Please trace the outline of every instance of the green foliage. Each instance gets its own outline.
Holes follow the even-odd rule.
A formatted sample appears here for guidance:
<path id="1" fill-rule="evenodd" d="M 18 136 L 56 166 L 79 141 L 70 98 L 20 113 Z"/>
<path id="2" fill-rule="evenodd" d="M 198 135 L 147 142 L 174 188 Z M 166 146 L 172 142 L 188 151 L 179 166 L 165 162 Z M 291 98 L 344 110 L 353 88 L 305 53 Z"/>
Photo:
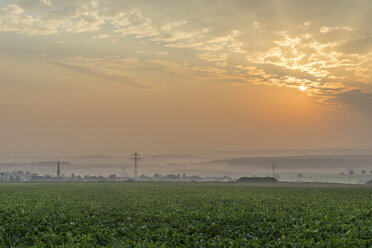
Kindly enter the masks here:
<path id="1" fill-rule="evenodd" d="M 259 187 L 230 184 L 186 183 L 140 183 L 136 182 L 114 183 L 34 183 L 0 184 L 0 247 L 180 247 L 372 247 L 372 188 L 306 188 L 284 187 Z"/>

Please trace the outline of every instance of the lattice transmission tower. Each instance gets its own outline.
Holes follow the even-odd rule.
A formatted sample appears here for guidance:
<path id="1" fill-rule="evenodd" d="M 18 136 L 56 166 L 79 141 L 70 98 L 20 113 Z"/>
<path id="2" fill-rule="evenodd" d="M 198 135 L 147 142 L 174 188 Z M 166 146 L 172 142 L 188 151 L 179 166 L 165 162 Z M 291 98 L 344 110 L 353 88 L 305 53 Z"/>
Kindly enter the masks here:
<path id="1" fill-rule="evenodd" d="M 272 177 L 275 178 L 275 169 L 279 168 L 278 167 L 278 163 L 277 162 L 273 162 L 272 167 Z"/>
<path id="2" fill-rule="evenodd" d="M 134 160 L 134 169 L 135 179 L 139 178 L 137 176 L 138 165 L 138 162 L 141 161 L 141 158 L 139 154 L 135 152 L 136 153 L 132 154 L 132 156 L 131 160 Z"/>

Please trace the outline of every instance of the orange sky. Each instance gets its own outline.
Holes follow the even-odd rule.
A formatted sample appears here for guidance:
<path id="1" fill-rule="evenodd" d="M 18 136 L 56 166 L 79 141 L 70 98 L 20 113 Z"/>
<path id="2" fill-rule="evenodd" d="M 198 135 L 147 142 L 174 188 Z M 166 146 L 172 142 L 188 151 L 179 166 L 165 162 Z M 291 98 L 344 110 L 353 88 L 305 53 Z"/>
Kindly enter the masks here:
<path id="1" fill-rule="evenodd" d="M 152 153 L 165 153 L 222 150 L 339 148 L 361 148 L 372 147 L 372 21 L 371 17 L 372 5 L 370 1 L 263 1 L 215 1 L 212 5 L 205 1 L 98 1 L 88 0 L 68 1 L 1 1 L 0 6 L 0 155 L 60 155 L 83 154 L 119 154 L 137 151 Z M 305 92 L 299 89 L 305 85 Z"/>

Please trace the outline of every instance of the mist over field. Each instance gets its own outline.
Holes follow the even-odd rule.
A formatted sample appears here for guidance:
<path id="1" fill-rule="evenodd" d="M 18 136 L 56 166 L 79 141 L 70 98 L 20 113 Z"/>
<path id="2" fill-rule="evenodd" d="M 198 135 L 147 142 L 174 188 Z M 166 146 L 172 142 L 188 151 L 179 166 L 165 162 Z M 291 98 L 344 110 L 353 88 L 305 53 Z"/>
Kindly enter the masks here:
<path id="1" fill-rule="evenodd" d="M 204 177 L 217 177 L 228 176 L 234 180 L 240 177 L 271 177 L 273 161 L 278 164 L 274 176 L 281 181 L 302 182 L 327 182 L 350 183 L 364 183 L 372 179 L 372 150 L 366 149 L 330 149 L 328 150 L 272 150 L 250 151 L 217 151 L 208 153 L 172 154 L 143 154 L 138 169 L 139 175 L 145 175 L 151 178 L 154 174 L 169 175 L 198 175 Z M 39 157 L 35 156 L 13 157 L 2 157 L 0 164 L 0 172 L 23 170 L 42 175 L 55 175 L 57 162 L 60 161 L 61 171 L 64 176 L 76 175 L 107 176 L 114 174 L 120 177 L 134 178 L 134 166 L 130 154 L 126 156 L 90 155 L 55 157 Z M 354 175 L 349 175 L 351 170 Z"/>

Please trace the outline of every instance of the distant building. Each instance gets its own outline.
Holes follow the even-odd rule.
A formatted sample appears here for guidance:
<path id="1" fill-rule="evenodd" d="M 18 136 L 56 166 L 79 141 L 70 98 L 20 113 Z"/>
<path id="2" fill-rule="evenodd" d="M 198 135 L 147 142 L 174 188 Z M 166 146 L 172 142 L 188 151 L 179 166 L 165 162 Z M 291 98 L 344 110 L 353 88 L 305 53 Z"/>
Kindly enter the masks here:
<path id="1" fill-rule="evenodd" d="M 235 182 L 242 183 L 276 183 L 279 181 L 276 178 L 272 177 L 241 177 Z"/>
<path id="2" fill-rule="evenodd" d="M 44 180 L 44 177 L 37 174 L 38 173 L 33 173 L 32 172 L 31 177 L 30 179 L 36 181 L 40 181 Z"/>
<path id="3" fill-rule="evenodd" d="M 60 177 L 60 164 L 58 160 L 57 167 L 57 177 Z"/>

